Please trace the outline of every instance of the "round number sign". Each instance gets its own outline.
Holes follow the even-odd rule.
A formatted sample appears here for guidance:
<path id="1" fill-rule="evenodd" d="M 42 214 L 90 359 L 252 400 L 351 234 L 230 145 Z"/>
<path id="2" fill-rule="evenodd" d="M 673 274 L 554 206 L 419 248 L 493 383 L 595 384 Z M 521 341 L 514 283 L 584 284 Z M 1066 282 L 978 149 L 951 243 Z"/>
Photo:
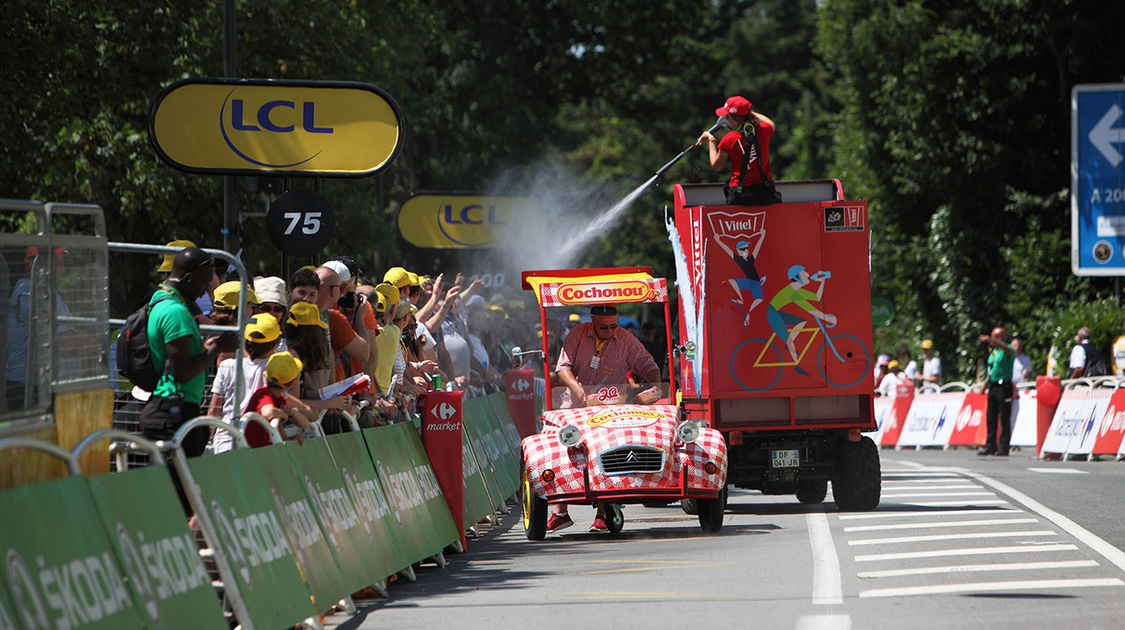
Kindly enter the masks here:
<path id="1" fill-rule="evenodd" d="M 334 234 L 334 215 L 326 200 L 320 195 L 312 191 L 304 190 L 291 190 L 279 197 L 270 207 L 266 217 L 267 231 L 272 242 L 285 254 L 295 256 L 314 256 L 322 250 Z"/>

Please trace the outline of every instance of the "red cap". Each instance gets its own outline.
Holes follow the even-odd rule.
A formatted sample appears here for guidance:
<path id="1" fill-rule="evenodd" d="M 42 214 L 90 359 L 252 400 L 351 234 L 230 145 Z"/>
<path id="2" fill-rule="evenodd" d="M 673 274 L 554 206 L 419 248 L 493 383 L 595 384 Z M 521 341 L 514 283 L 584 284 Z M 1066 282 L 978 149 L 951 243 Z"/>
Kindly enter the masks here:
<path id="1" fill-rule="evenodd" d="M 741 96 L 733 96 L 728 98 L 723 106 L 715 110 L 716 116 L 724 116 L 728 114 L 732 114 L 740 116 L 745 116 L 749 114 L 752 105 L 749 100 Z"/>

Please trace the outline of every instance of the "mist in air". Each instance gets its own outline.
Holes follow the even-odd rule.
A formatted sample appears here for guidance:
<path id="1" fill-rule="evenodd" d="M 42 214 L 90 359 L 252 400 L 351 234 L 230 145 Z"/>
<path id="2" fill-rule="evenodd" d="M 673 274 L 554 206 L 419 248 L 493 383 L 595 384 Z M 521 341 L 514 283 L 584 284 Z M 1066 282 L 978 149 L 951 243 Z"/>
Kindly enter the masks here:
<path id="1" fill-rule="evenodd" d="M 534 269 L 560 269 L 573 267 L 578 264 L 585 249 L 599 237 L 613 232 L 626 210 L 651 184 L 655 176 L 631 191 L 622 193 L 620 187 L 592 181 L 570 171 L 557 160 L 547 160 L 532 170 L 529 177 L 526 171 L 503 175 L 493 182 L 490 194 L 522 196 L 532 200 L 537 206 L 508 216 L 506 224 L 497 227 L 495 253 L 503 259 L 503 264 L 514 271 Z"/>

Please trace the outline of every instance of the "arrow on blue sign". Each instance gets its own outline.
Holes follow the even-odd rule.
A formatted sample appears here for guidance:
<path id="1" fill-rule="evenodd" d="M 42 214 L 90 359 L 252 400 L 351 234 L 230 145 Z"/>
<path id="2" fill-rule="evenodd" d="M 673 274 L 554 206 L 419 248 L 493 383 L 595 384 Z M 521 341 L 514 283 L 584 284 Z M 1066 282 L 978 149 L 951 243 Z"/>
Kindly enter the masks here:
<path id="1" fill-rule="evenodd" d="M 1114 103 L 1105 114 L 1091 130 L 1088 136 L 1090 141 L 1114 167 L 1118 166 L 1123 158 L 1120 152 L 1112 144 L 1125 142 L 1125 128 L 1114 128 L 1113 126 L 1122 115 L 1122 110 Z"/>

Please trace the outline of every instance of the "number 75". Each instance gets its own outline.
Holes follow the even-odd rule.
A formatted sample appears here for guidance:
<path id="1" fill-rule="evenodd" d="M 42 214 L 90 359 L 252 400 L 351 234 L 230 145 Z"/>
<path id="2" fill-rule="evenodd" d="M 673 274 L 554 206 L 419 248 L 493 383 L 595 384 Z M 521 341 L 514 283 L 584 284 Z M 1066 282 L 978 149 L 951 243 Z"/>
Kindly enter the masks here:
<path id="1" fill-rule="evenodd" d="M 284 234 L 291 235 L 297 227 L 298 223 L 302 223 L 301 230 L 304 234 L 309 235 L 315 234 L 320 230 L 322 212 L 310 212 L 306 213 L 296 212 L 286 212 L 283 215 L 289 222 Z"/>

